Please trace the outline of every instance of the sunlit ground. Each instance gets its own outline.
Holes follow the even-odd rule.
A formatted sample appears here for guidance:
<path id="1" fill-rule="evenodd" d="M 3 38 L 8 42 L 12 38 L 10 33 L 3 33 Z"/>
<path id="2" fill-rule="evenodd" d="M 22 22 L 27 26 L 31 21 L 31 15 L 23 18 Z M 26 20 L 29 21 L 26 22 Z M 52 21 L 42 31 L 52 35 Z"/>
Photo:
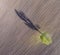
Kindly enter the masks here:
<path id="1" fill-rule="evenodd" d="M 35 46 L 39 44 L 40 44 L 41 40 L 40 42 L 40 35 L 37 31 L 36 34 L 35 32 L 33 36 L 32 34 L 32 36 L 27 42 L 28 45 L 28 42 L 30 46 Z"/>

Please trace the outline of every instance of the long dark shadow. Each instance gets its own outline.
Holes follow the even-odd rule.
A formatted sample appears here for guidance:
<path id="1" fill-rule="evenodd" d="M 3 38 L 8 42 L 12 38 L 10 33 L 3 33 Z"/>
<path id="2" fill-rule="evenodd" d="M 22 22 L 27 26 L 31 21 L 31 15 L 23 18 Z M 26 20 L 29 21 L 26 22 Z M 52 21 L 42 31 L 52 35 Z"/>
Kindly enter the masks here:
<path id="1" fill-rule="evenodd" d="M 32 21 L 30 20 L 29 19 L 24 13 L 23 11 L 19 11 L 19 12 L 15 9 L 16 14 L 18 15 L 21 20 L 23 20 L 26 25 L 30 28 L 39 32 L 40 33 L 42 33 L 38 30 L 41 28 L 37 25 L 34 25 Z"/>

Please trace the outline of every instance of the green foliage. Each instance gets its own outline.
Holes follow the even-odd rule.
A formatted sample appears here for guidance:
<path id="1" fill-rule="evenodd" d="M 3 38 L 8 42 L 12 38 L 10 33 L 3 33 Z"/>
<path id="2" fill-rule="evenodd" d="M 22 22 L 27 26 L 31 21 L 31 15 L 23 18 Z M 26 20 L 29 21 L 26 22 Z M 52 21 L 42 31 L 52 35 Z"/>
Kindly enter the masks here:
<path id="1" fill-rule="evenodd" d="M 52 43 L 52 39 L 51 38 L 47 32 L 43 32 L 42 34 L 41 32 L 40 38 L 42 43 L 48 45 Z"/>

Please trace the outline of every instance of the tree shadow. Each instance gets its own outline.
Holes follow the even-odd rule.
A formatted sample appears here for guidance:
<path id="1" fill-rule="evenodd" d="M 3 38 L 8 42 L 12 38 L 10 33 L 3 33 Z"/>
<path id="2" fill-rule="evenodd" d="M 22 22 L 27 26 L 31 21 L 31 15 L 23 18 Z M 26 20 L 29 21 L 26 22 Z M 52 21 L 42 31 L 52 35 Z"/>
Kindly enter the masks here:
<path id="1" fill-rule="evenodd" d="M 23 20 L 26 25 L 33 30 L 35 30 L 39 32 L 40 33 L 42 33 L 38 30 L 40 29 L 39 25 L 34 25 L 32 21 L 27 17 L 23 11 L 19 11 L 19 12 L 15 9 L 16 14 L 18 15 L 21 20 Z"/>

